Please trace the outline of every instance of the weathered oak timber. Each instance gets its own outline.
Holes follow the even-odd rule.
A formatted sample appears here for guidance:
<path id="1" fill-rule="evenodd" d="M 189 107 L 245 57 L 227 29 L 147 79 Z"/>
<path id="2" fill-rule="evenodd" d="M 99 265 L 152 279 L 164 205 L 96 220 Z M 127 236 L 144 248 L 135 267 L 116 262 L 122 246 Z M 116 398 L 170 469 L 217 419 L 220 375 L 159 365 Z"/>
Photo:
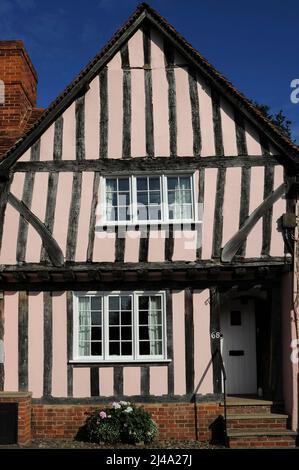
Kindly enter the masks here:
<path id="1" fill-rule="evenodd" d="M 144 70 L 145 92 L 145 106 L 146 146 L 146 152 L 148 157 L 154 157 L 154 135 L 153 112 L 153 105 L 152 82 L 151 59 L 151 49 L 150 30 L 147 24 L 144 24 L 143 29 L 143 39 L 144 61 Z"/>
<path id="2" fill-rule="evenodd" d="M 186 393 L 191 395 L 194 391 L 194 329 L 193 306 L 193 290 L 187 287 L 185 290 L 185 358 L 186 380 Z"/>
<path id="3" fill-rule="evenodd" d="M 19 292 L 18 313 L 18 391 L 28 391 L 28 295 L 26 291 Z"/>
<path id="4" fill-rule="evenodd" d="M 257 222 L 274 203 L 286 192 L 287 188 L 284 182 L 272 193 L 252 212 L 238 232 L 227 242 L 222 251 L 221 258 L 221 262 L 231 262 L 234 256 L 242 245 L 246 239 L 248 235 Z"/>
<path id="5" fill-rule="evenodd" d="M 54 266 L 62 266 L 64 263 L 64 257 L 62 252 L 58 244 L 44 224 L 40 220 L 38 217 L 36 217 L 24 203 L 24 202 L 19 200 L 13 195 L 9 192 L 8 199 L 9 203 L 15 208 L 26 221 L 32 225 L 40 236 L 42 240 L 44 246 Z"/>
<path id="6" fill-rule="evenodd" d="M 43 396 L 51 396 L 52 392 L 52 351 L 53 347 L 52 342 L 52 292 L 43 292 L 44 300 L 44 349 L 43 380 Z"/>
<path id="7" fill-rule="evenodd" d="M 200 119 L 199 100 L 198 95 L 197 82 L 196 71 L 190 67 L 188 71 L 189 89 L 191 108 L 192 121 L 193 139 L 193 152 L 194 156 L 200 156 L 201 150 L 201 140 Z"/>
<path id="8" fill-rule="evenodd" d="M 131 157 L 131 75 L 129 57 L 129 53 L 128 44 L 125 44 L 121 50 L 121 61 L 123 72 L 123 117 L 122 154 L 123 158 L 127 158 Z"/>
<path id="9" fill-rule="evenodd" d="M 105 159 L 108 157 L 108 90 L 107 69 L 106 67 L 102 69 L 99 75 L 100 89 L 100 150 L 99 152 L 100 158 Z"/>
<path id="10" fill-rule="evenodd" d="M 164 40 L 164 54 L 165 60 L 166 76 L 168 84 L 168 100 L 169 122 L 169 128 L 170 150 L 170 156 L 173 157 L 177 154 L 177 122 L 176 99 L 176 86 L 175 82 L 174 61 L 174 49 L 168 41 Z"/>

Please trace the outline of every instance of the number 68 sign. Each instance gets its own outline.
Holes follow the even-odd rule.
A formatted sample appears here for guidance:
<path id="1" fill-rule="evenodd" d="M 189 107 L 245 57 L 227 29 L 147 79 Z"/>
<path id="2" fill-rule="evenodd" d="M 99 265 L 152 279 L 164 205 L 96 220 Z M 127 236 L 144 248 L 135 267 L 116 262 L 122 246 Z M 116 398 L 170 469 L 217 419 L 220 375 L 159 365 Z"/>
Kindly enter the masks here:
<path id="1" fill-rule="evenodd" d="M 211 336 L 212 339 L 218 339 L 222 338 L 222 334 L 218 331 L 213 331 L 215 332 L 212 332 L 210 336 Z"/>

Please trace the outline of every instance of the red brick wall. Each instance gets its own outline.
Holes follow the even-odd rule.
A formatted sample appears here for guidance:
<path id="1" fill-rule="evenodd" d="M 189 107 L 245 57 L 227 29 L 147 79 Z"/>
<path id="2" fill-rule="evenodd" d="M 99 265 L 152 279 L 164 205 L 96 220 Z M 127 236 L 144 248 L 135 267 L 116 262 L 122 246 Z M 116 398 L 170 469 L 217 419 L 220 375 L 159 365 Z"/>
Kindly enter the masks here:
<path id="1" fill-rule="evenodd" d="M 0 403 L 18 403 L 18 444 L 25 444 L 31 440 L 31 393 L 21 393 L 23 392 L 15 393 L 8 393 L 4 392 L 0 394 Z"/>
<path id="2" fill-rule="evenodd" d="M 165 440 L 172 439 L 209 441 L 211 437 L 210 425 L 216 420 L 220 413 L 220 408 L 218 403 L 208 403 L 195 405 L 188 403 L 163 403 L 159 404 L 143 404 L 144 408 L 151 413 L 159 428 L 159 440 Z M 87 414 L 97 409 L 101 409 L 101 405 L 52 405 L 32 404 L 32 438 L 73 438 L 76 434 L 78 430 L 84 423 L 87 417 Z"/>

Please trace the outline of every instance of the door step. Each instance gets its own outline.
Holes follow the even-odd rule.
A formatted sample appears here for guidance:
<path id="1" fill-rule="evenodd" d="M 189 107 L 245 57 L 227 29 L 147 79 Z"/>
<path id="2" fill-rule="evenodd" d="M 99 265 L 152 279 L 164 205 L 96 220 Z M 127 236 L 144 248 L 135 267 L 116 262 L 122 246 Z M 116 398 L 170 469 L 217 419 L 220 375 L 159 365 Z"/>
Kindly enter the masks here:
<path id="1" fill-rule="evenodd" d="M 282 430 L 256 429 L 251 430 L 247 429 L 242 430 L 238 429 L 239 430 L 228 430 L 227 435 L 230 448 L 269 448 L 273 447 L 277 448 L 279 447 L 294 448 L 296 444 L 296 432 L 290 431 L 286 429 Z"/>

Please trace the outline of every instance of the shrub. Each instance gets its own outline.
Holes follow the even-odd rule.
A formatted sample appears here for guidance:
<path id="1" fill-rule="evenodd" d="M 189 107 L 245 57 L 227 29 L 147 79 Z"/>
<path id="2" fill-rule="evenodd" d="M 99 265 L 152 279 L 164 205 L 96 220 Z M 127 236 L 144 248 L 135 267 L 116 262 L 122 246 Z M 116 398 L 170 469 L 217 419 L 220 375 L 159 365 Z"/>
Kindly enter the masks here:
<path id="1" fill-rule="evenodd" d="M 150 443 L 157 437 L 158 431 L 156 423 L 152 420 L 151 415 L 142 408 L 128 402 L 121 401 L 119 402 L 113 402 L 111 406 L 97 411 L 91 414 L 86 421 L 86 431 L 89 440 L 94 442 L 112 444 L 119 442 L 135 444 L 141 442 Z"/>

